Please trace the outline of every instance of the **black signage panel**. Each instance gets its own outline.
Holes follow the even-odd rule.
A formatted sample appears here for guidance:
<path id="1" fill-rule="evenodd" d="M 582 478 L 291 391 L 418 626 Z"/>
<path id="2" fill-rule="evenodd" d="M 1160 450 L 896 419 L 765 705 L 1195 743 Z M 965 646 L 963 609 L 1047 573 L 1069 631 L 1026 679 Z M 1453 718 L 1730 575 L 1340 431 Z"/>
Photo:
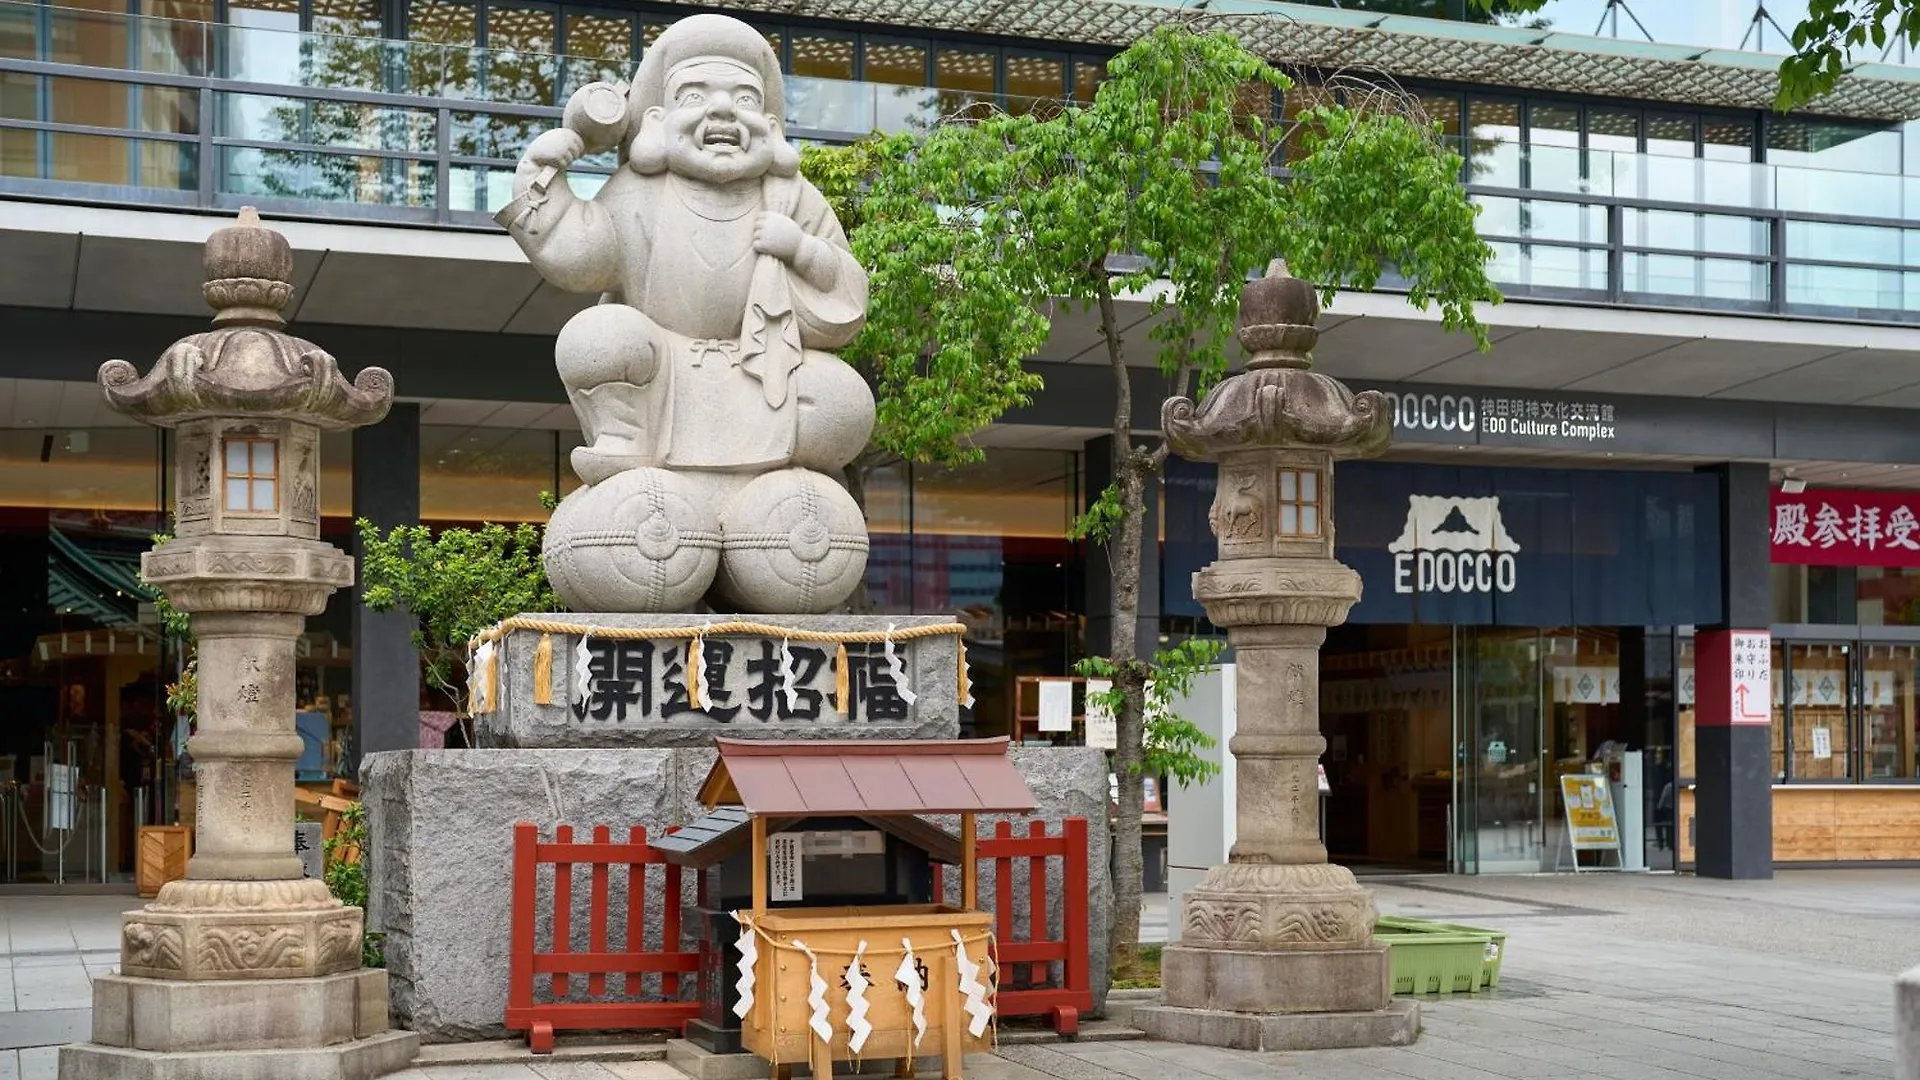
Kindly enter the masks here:
<path id="1" fill-rule="evenodd" d="M 1338 465 L 1335 488 L 1336 555 L 1362 575 L 1364 596 L 1348 617 L 1350 622 L 1534 626 L 1619 626 L 1705 624 L 1721 617 L 1719 478 L 1701 473 L 1485 468 L 1358 462 Z M 1167 476 L 1163 612 L 1203 616 L 1191 593 L 1190 576 L 1216 554 L 1205 519 L 1215 483 L 1213 466 L 1171 460 Z"/>

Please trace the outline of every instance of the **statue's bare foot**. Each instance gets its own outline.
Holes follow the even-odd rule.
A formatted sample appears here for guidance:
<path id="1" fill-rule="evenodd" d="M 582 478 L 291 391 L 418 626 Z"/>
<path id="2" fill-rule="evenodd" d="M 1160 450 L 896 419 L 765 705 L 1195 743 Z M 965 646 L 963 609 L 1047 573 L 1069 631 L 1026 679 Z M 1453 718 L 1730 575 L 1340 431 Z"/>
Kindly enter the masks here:
<path id="1" fill-rule="evenodd" d="M 571 467 L 582 482 L 589 485 L 599 483 L 620 472 L 643 466 L 646 462 L 633 441 L 603 436 L 592 445 L 574 448 L 570 456 Z"/>

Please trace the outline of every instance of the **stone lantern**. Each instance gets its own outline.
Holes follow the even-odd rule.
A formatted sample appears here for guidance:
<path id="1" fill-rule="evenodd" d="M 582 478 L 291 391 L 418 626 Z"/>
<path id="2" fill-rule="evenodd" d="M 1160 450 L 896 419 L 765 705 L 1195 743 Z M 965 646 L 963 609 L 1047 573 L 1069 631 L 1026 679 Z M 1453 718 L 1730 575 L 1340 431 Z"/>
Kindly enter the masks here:
<path id="1" fill-rule="evenodd" d="M 295 648 L 308 616 L 322 612 L 329 594 L 352 583 L 352 560 L 319 538 L 319 432 L 377 423 L 390 407 L 394 383 L 386 370 L 368 367 L 350 384 L 327 352 L 285 332 L 281 311 L 292 297 L 290 245 L 248 209 L 206 242 L 204 298 L 216 310 L 213 329 L 175 342 L 145 378 L 126 360 L 109 360 L 98 373 L 106 399 L 116 410 L 177 431 L 174 488 L 175 537 L 143 556 L 143 575 L 193 620 L 198 653 L 198 724 L 190 745 L 198 775 L 195 846 L 185 879 L 166 884 L 152 903 L 124 917 L 119 974 L 95 978 L 91 1042 L 62 1049 L 61 1077 L 373 1077 L 406 1067 L 417 1051 L 417 1036 L 389 1030 L 385 971 L 362 969 L 363 911 L 340 904 L 321 880 L 305 878 L 294 844 L 294 766 L 304 745 L 295 728 Z"/>
<path id="2" fill-rule="evenodd" d="M 1188 459 L 1219 462 L 1217 494 L 1208 515 L 1219 557 L 1194 575 L 1193 594 L 1235 647 L 1239 726 L 1229 745 L 1236 769 L 1236 838 L 1226 865 L 1210 868 L 1197 888 L 1186 894 L 1178 940 L 1163 952 L 1163 1004 L 1134 1012 L 1137 1024 L 1158 1038 L 1262 1050 L 1403 1044 L 1417 1034 L 1417 1005 L 1393 1001 L 1387 947 L 1373 942 L 1373 898 L 1346 868 L 1330 864 L 1319 836 L 1317 766 L 1326 743 L 1319 730 L 1319 651 L 1328 627 L 1341 624 L 1362 593 L 1359 575 L 1334 559 L 1333 470 L 1335 460 L 1378 455 L 1391 439 L 1391 414 L 1383 394 L 1354 393 L 1336 379 L 1309 370 L 1319 308 L 1316 290 L 1275 262 L 1265 277 L 1244 288 L 1238 339 L 1250 356 L 1246 371 L 1222 382 L 1198 405 L 1183 397 L 1165 402 L 1162 424 L 1172 449 Z"/>

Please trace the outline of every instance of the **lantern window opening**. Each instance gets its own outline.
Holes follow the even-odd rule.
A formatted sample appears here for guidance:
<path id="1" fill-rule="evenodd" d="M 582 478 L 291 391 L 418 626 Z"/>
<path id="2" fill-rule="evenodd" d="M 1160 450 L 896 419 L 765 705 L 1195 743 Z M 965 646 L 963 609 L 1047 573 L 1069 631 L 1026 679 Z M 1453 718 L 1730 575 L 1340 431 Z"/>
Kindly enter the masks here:
<path id="1" fill-rule="evenodd" d="M 270 438 L 237 436 L 224 439 L 224 509 L 229 512 L 271 514 L 278 513 L 277 442 Z"/>
<path id="2" fill-rule="evenodd" d="M 1320 472 L 1315 469 L 1282 468 L 1277 473 L 1278 536 L 1285 538 L 1311 538 L 1320 536 L 1322 513 Z"/>

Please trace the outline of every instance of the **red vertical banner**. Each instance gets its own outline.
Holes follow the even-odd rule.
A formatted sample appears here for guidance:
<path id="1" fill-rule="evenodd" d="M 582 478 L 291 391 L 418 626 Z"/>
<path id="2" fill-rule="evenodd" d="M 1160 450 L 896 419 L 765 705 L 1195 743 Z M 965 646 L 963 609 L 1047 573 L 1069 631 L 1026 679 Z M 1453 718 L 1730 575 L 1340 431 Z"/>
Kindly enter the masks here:
<path id="1" fill-rule="evenodd" d="M 1768 725 L 1772 721 L 1771 664 L 1771 632 L 1751 630 L 1700 631 L 1695 640 L 1695 697 L 1697 726 Z"/>

